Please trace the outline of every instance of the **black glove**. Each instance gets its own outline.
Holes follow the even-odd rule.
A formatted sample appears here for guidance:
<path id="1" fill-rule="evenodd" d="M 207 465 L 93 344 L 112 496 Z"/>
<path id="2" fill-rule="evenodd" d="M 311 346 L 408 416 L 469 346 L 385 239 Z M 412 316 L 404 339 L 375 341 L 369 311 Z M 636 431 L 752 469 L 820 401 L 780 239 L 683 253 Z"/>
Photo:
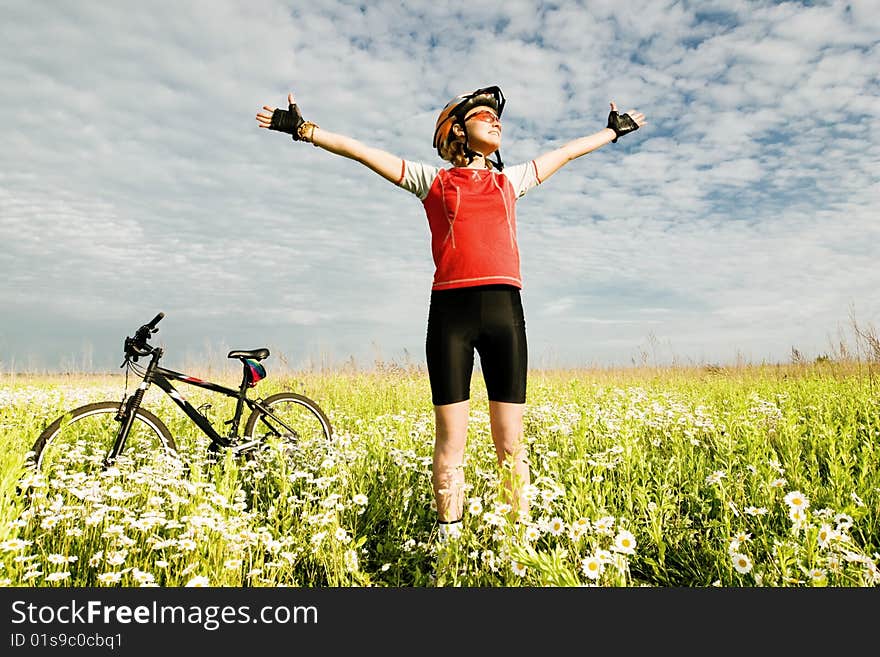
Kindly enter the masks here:
<path id="1" fill-rule="evenodd" d="M 612 110 L 609 114 L 607 128 L 611 129 L 615 132 L 616 136 L 611 143 L 616 143 L 619 137 L 630 132 L 637 130 L 639 126 L 629 115 L 625 113 L 621 115 L 616 110 Z"/>
<path id="2" fill-rule="evenodd" d="M 300 139 L 298 131 L 301 125 L 305 122 L 296 103 L 289 105 L 289 110 L 275 109 L 273 112 L 269 129 L 284 132 L 291 134 L 294 141 L 299 141 Z"/>

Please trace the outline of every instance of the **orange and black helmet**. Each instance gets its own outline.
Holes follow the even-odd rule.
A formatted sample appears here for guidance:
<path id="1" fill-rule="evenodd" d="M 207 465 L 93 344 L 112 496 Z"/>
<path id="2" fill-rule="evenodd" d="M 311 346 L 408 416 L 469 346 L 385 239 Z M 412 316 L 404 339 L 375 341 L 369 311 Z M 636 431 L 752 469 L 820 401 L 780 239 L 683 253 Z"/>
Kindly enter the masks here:
<path id="1" fill-rule="evenodd" d="M 457 122 L 463 123 L 465 114 L 472 108 L 481 105 L 492 107 L 500 119 L 505 104 L 505 100 L 500 88 L 496 85 L 475 90 L 472 92 L 456 96 L 447 103 L 438 116 L 433 139 L 433 147 L 437 149 L 438 154 L 443 157 L 442 150 L 448 142 L 453 125 Z"/>

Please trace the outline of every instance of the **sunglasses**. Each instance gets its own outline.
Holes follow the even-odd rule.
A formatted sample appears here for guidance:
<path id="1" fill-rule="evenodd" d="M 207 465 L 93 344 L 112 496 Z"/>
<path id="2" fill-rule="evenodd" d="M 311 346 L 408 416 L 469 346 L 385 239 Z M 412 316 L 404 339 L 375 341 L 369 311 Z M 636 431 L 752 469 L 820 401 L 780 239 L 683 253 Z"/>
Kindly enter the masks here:
<path id="1" fill-rule="evenodd" d="M 488 123 L 500 123 L 500 118 L 496 114 L 491 111 L 487 110 L 482 110 L 471 115 L 465 118 L 465 121 L 475 120 L 479 120 Z"/>

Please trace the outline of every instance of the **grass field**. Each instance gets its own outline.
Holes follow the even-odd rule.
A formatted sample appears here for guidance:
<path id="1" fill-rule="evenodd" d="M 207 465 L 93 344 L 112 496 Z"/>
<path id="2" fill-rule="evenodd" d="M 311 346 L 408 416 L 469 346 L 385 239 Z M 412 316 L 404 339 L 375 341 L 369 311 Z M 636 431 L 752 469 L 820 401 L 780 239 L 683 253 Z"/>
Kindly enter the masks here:
<path id="1" fill-rule="evenodd" d="M 434 423 L 426 372 L 418 368 L 383 367 L 367 371 L 273 373 L 256 388 L 262 397 L 284 389 L 304 393 L 324 407 L 335 427 L 334 441 L 300 445 L 292 462 L 278 449 L 259 462 L 204 464 L 203 443 L 182 413 L 155 388 L 148 391 L 144 404 L 171 427 L 186 462 L 196 465 L 187 477 L 177 461 L 158 460 L 146 469 L 92 476 L 35 477 L 25 469 L 25 456 L 40 431 L 60 413 L 87 402 L 120 398 L 125 382 L 117 375 L 2 375 L 0 387 L 0 582 L 7 586 L 483 586 L 874 587 L 880 582 L 880 380 L 871 363 L 822 361 L 784 365 L 531 371 L 524 431 L 532 469 L 531 520 L 513 525 L 500 495 L 505 472 L 495 466 L 483 379 L 474 377 L 466 469 L 467 486 L 464 531 L 457 543 L 438 546 L 430 481 Z M 196 405 L 212 400 L 209 393 L 184 387 L 180 390 Z M 233 411 L 216 400 L 210 416 L 219 426 Z"/>

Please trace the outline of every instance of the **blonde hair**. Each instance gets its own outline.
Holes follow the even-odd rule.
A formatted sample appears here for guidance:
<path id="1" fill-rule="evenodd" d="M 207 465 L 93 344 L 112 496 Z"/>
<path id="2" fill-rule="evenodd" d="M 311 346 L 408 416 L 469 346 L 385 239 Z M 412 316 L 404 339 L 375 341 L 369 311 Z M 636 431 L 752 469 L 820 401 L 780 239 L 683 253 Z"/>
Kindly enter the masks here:
<path id="1" fill-rule="evenodd" d="M 456 167 L 465 167 L 471 162 L 473 158 L 467 155 L 465 149 L 465 141 L 463 137 L 453 137 L 441 148 L 441 157 Z M 489 169 L 494 168 L 493 164 L 488 158 L 488 156 L 484 156 L 485 161 Z"/>

